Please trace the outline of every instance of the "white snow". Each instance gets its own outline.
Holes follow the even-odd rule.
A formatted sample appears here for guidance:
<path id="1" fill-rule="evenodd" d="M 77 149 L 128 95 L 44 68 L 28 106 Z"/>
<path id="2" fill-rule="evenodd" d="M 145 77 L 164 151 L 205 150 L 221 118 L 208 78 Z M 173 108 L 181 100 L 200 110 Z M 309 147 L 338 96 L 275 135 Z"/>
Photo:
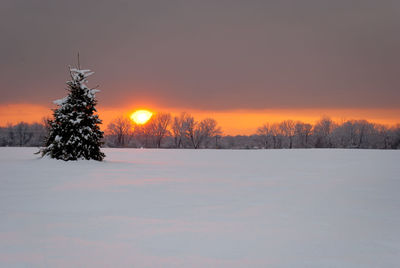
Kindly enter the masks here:
<path id="1" fill-rule="evenodd" d="M 75 124 L 79 124 L 83 119 L 82 118 L 78 118 L 75 120 L 70 120 L 71 123 L 75 125 Z"/>
<path id="2" fill-rule="evenodd" d="M 71 73 L 74 75 L 83 75 L 85 78 L 89 76 L 94 74 L 95 73 L 88 69 L 81 70 L 81 69 L 74 68 L 70 68 Z"/>
<path id="3" fill-rule="evenodd" d="M 165 150 L 105 149 L 106 162 L 86 161 L 68 162 L 36 158 L 33 148 L 0 148 L 0 267 L 230 267 L 400 267 L 400 151 L 359 150 Z"/>
<path id="4" fill-rule="evenodd" d="M 68 98 L 68 96 L 65 97 L 61 99 L 54 100 L 53 103 L 59 106 L 61 106 L 65 103 L 67 102 Z"/>

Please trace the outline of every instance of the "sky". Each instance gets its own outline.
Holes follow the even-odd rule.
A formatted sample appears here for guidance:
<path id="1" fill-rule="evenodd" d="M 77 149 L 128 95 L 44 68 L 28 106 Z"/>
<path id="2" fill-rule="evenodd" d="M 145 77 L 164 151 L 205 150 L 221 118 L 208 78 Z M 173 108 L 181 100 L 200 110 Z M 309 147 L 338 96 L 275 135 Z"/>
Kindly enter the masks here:
<path id="1" fill-rule="evenodd" d="M 257 0 L 196 0 L 156 0 L 122 0 L 106 1 L 94 0 L 42 1 L 0 0 L 0 125 L 10 122 L 39 120 L 44 116 L 51 114 L 52 101 L 66 96 L 65 82 L 68 78 L 68 65 L 76 65 L 79 51 L 81 66 L 95 71 L 88 85 L 99 86 L 102 91 L 98 95 L 100 116 L 106 123 L 119 114 L 126 114 L 139 108 L 173 112 L 188 111 L 201 117 L 213 116 L 232 133 L 252 131 L 265 121 L 272 121 L 286 116 L 310 122 L 324 115 L 340 118 L 363 118 L 391 124 L 400 121 L 399 91 L 400 63 L 400 0 L 359 0 L 281 0 L 277 1 Z"/>

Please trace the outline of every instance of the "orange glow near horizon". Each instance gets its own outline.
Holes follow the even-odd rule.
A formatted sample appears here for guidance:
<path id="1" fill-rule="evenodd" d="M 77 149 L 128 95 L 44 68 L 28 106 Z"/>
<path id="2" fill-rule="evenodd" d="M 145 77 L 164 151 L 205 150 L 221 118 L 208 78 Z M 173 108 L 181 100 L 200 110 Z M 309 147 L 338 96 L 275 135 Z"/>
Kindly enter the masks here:
<path id="1" fill-rule="evenodd" d="M 400 123 L 400 109 L 275 109 L 253 110 L 206 111 L 186 109 L 166 108 L 162 108 L 149 105 L 147 106 L 142 104 L 135 109 L 131 106 L 118 108 L 112 107 L 98 106 L 98 113 L 103 122 L 101 129 L 106 130 L 107 126 L 116 118 L 122 116 L 130 117 L 139 107 L 143 110 L 155 112 L 170 112 L 172 116 L 177 116 L 184 111 L 191 114 L 197 120 L 201 120 L 208 117 L 214 118 L 222 129 L 224 135 L 245 135 L 254 134 L 259 127 L 266 123 L 274 123 L 290 119 L 295 121 L 299 120 L 308 123 L 314 123 L 319 120 L 322 116 L 328 116 L 337 122 L 353 119 L 357 120 L 364 119 L 376 123 L 387 125 L 395 125 Z M 6 105 L 0 105 L 0 126 L 4 126 L 8 124 L 14 124 L 23 121 L 29 123 L 37 122 L 41 123 L 43 118 L 52 116 L 52 112 L 50 107 L 28 104 L 8 104 Z"/>
<path id="2" fill-rule="evenodd" d="M 44 106 L 31 104 L 27 104 L 23 103 L 24 104 L 10 104 L 0 105 L 0 126 L 5 126 L 9 124 L 14 124 L 19 122 L 34 123 L 42 123 L 45 118 L 51 117 L 52 113 L 50 108 Z"/>
<path id="3" fill-rule="evenodd" d="M 153 114 L 153 113 L 147 110 L 136 110 L 135 112 L 131 114 L 130 118 L 137 124 L 140 124 L 138 125 L 144 124 L 149 121 Z"/>

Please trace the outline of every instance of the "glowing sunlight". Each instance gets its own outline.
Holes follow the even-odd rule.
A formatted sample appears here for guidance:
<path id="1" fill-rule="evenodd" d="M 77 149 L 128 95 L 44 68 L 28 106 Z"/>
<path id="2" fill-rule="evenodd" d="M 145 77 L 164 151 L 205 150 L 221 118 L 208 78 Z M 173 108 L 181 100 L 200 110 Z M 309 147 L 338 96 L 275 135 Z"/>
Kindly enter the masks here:
<path id="1" fill-rule="evenodd" d="M 152 117 L 153 113 L 147 110 L 137 110 L 132 114 L 130 118 L 137 124 L 144 124 Z"/>

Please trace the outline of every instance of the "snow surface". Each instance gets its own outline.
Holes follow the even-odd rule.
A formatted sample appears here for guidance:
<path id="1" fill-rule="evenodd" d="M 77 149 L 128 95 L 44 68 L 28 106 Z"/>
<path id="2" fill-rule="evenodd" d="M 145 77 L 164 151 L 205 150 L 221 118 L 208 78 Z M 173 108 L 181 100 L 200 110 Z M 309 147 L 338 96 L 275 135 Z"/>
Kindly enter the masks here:
<path id="1" fill-rule="evenodd" d="M 35 148 L 0 148 L 0 267 L 240 267 L 400 267 L 400 151 L 360 150 L 171 150 L 105 149 L 106 162 L 87 161 L 69 162 L 35 158 Z"/>

